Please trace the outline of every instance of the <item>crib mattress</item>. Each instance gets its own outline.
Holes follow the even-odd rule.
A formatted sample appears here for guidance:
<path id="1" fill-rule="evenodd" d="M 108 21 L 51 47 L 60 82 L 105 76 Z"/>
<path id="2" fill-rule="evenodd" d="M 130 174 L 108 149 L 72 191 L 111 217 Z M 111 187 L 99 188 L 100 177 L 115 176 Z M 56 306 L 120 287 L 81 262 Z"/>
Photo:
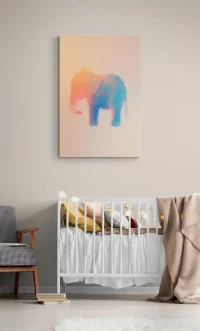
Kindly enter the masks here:
<path id="1" fill-rule="evenodd" d="M 85 234 L 82 230 L 69 227 L 68 232 L 68 241 L 67 236 L 66 229 L 61 229 L 60 242 L 60 255 L 61 273 L 74 273 L 74 277 L 64 277 L 63 280 L 66 284 L 78 282 L 82 282 L 86 284 L 95 284 L 118 289 L 133 286 L 142 286 L 150 283 L 155 285 L 159 280 L 153 277 L 145 278 L 133 278 L 83 277 L 85 278 L 76 277 L 76 265 L 75 261 L 77 261 L 77 273 L 84 273 L 86 268 L 86 273 L 102 273 L 103 267 L 103 255 L 104 257 L 104 272 L 109 274 L 113 270 L 114 273 L 119 273 L 121 270 L 121 246 L 122 248 L 122 269 L 123 273 L 129 273 L 129 257 L 128 250 L 130 247 L 130 261 L 131 273 L 135 274 L 139 272 L 142 274 L 153 274 L 157 273 L 162 274 L 164 266 L 164 257 L 163 236 L 155 233 L 149 233 L 149 236 L 145 233 L 139 235 L 132 233 L 130 237 L 126 235 L 122 237 L 118 234 L 113 235 L 113 239 L 110 235 L 103 236 L 99 236 L 87 233 Z M 113 255 L 113 259 L 111 256 L 111 243 L 113 243 L 112 249 Z M 111 269 L 111 260 L 113 263 L 113 269 Z M 68 258 L 68 271 L 67 268 L 67 256 Z M 76 256 L 76 246 L 77 248 L 77 259 Z"/>

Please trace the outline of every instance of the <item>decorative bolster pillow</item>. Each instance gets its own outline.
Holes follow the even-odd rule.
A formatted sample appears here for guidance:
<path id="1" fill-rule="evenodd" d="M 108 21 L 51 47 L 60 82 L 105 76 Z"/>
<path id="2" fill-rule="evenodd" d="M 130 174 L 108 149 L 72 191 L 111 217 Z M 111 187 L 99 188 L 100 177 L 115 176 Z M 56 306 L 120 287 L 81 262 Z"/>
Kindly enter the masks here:
<path id="1" fill-rule="evenodd" d="M 137 229 L 138 227 L 138 223 L 136 219 L 131 217 L 130 221 L 131 219 L 131 228 L 133 228 Z M 126 217 L 129 222 L 129 216 L 126 216 Z"/>
<path id="2" fill-rule="evenodd" d="M 120 222 L 122 222 L 122 229 L 128 229 L 129 227 L 129 221 L 126 217 L 125 215 L 121 215 L 119 211 L 115 210 L 113 210 L 113 227 L 116 228 L 120 228 Z M 107 221 L 110 225 L 111 226 L 112 213 L 112 209 L 107 207 L 105 211 L 105 213 Z"/>
<path id="3" fill-rule="evenodd" d="M 80 208 L 78 208 L 77 214 L 78 218 L 77 223 L 79 228 L 84 231 L 85 227 L 84 224 L 84 220 L 86 220 L 86 232 L 92 233 L 93 231 L 98 232 L 102 231 L 101 230 L 101 228 L 95 221 L 95 224 L 94 225 L 93 219 L 87 216 L 86 217 L 85 219 L 84 215 L 84 211 Z M 69 225 L 75 227 L 76 225 L 76 203 L 70 202 L 69 203 Z M 65 203 L 62 203 L 61 206 L 61 221 L 62 227 L 66 227 L 66 216 L 67 208 Z"/>
<path id="4" fill-rule="evenodd" d="M 130 219 L 131 223 L 131 228 L 138 228 L 138 221 L 134 218 L 132 217 L 129 210 L 128 209 L 125 213 L 126 217 L 129 222 Z"/>

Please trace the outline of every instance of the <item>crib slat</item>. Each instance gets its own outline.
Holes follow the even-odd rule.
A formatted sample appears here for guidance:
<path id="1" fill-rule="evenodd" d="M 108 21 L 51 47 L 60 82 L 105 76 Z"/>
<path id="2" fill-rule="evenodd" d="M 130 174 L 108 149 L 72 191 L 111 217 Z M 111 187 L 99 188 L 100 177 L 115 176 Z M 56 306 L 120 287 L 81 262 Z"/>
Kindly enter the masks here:
<path id="1" fill-rule="evenodd" d="M 57 204 L 57 293 L 60 294 L 60 283 L 61 265 L 61 231 L 61 225 L 62 227 L 61 218 L 61 205 L 60 198 L 58 198 Z"/>
<path id="2" fill-rule="evenodd" d="M 94 260 L 96 260 L 95 247 L 96 230 L 95 227 L 96 229 L 96 201 L 94 202 L 93 217 L 93 273 L 95 274 L 96 265 L 96 261 Z"/>
<path id="3" fill-rule="evenodd" d="M 146 248 L 147 246 L 146 259 L 146 272 L 148 275 L 149 267 L 149 201 L 146 205 L 146 212 L 148 216 L 146 219 L 147 236 L 147 244 Z"/>
<path id="4" fill-rule="evenodd" d="M 111 273 L 115 272 L 114 271 L 114 267 L 113 269 L 114 263 L 114 258 L 113 253 L 114 255 L 113 246 L 114 245 L 113 238 L 113 216 L 114 204 L 112 200 L 111 209 L 112 209 L 111 214 Z"/>
<path id="5" fill-rule="evenodd" d="M 156 203 L 154 203 L 154 217 L 156 225 L 156 241 L 158 250 L 157 248 L 156 251 L 156 271 L 154 272 L 159 273 L 159 265 L 160 251 L 159 239 L 160 240 L 158 233 L 159 235 L 158 228 L 158 223 L 157 212 Z"/>
<path id="6" fill-rule="evenodd" d="M 67 205 L 66 221 L 66 258 L 67 256 L 66 266 L 67 274 L 69 271 L 69 248 L 68 250 L 69 242 L 68 238 L 69 234 L 69 202 L 68 200 Z"/>
<path id="7" fill-rule="evenodd" d="M 105 218 L 104 213 L 104 202 L 102 202 L 102 232 L 103 236 L 102 241 L 102 272 L 104 275 L 104 222 L 105 224 L 104 220 L 104 216 Z"/>
<path id="8" fill-rule="evenodd" d="M 157 222 L 156 221 L 156 217 L 155 208 L 156 206 L 154 202 L 153 204 L 153 226 L 156 230 L 156 224 Z"/>
<path id="9" fill-rule="evenodd" d="M 120 204 L 120 271 L 121 275 L 123 273 L 122 260 L 122 201 Z"/>
<path id="10" fill-rule="evenodd" d="M 86 209 L 87 207 L 85 203 L 84 204 L 84 271 L 86 275 L 86 265 L 87 261 L 86 260 L 87 254 L 87 250 L 86 235 L 86 214 L 87 210 Z"/>
<path id="11" fill-rule="evenodd" d="M 75 229 L 75 271 L 77 275 L 78 272 L 78 253 L 77 240 L 77 236 L 78 220 L 78 202 L 75 203 L 76 207 L 76 214 Z"/>
<path id="12" fill-rule="evenodd" d="M 142 274 L 141 273 L 140 268 L 141 270 L 140 261 L 140 243 L 141 245 L 140 236 L 140 229 L 141 213 L 141 204 L 139 201 L 138 206 L 138 213 L 137 211 L 138 217 L 137 216 L 138 220 L 138 231 L 137 246 L 138 247 L 137 252 L 137 258 L 136 258 L 138 261 L 138 275 Z"/>
<path id="13" fill-rule="evenodd" d="M 129 275 L 131 272 L 131 212 L 132 210 L 131 205 L 131 201 L 129 201 L 129 212 L 130 210 L 129 219 L 129 238 L 128 251 L 129 249 L 128 256 L 128 263 L 129 265 L 128 264 L 129 271 Z"/>

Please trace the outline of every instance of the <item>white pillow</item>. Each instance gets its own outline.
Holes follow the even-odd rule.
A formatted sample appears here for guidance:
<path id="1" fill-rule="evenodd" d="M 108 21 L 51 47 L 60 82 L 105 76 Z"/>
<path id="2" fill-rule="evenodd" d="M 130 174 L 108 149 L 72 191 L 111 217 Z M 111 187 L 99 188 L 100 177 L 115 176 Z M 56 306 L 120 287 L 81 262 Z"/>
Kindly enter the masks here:
<path id="1" fill-rule="evenodd" d="M 113 227 L 116 228 L 120 228 L 120 222 L 122 222 L 122 229 L 128 229 L 130 225 L 129 226 L 129 221 L 126 217 L 125 215 L 121 215 L 121 218 L 120 216 L 120 212 L 116 210 L 113 210 Z M 105 211 L 106 218 L 107 222 L 110 224 L 111 227 L 111 221 L 112 213 L 111 209 L 107 208 Z"/>

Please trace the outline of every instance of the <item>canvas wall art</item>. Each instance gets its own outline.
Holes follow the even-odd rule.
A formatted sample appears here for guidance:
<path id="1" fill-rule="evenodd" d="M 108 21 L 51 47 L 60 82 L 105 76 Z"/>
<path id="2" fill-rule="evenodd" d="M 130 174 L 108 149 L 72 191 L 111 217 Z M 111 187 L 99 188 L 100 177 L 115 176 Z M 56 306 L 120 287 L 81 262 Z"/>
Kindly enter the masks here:
<path id="1" fill-rule="evenodd" d="M 141 120 L 139 103 L 140 99 L 140 40 L 138 36 L 126 35 L 128 36 L 64 36 L 59 38 L 59 150 L 60 157 L 140 157 Z"/>

